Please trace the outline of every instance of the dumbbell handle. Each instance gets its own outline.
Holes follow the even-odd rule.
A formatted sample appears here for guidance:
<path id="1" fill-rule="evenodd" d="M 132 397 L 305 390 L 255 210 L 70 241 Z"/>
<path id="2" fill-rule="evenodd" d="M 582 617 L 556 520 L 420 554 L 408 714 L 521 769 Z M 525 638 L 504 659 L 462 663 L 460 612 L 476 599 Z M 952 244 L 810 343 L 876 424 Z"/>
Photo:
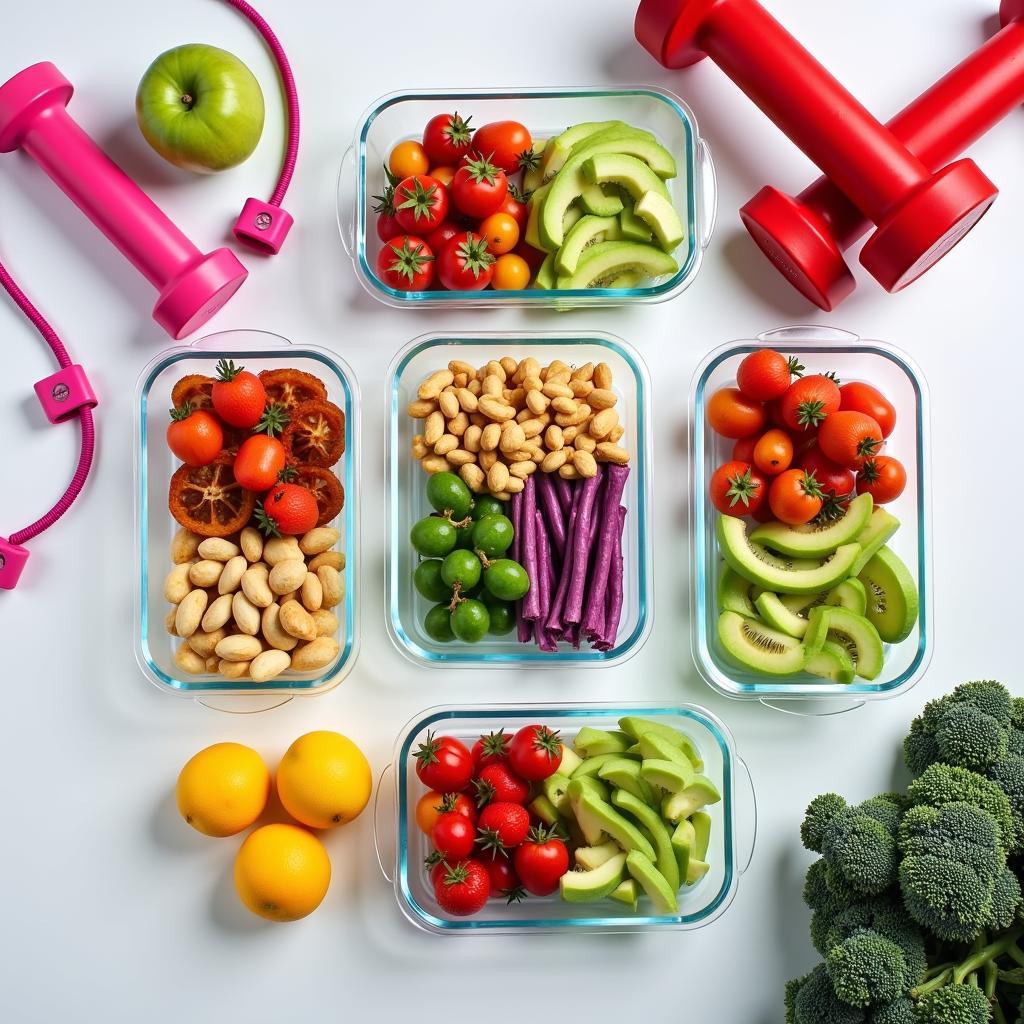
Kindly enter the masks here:
<path id="1" fill-rule="evenodd" d="M 1024 101 L 1024 24 L 1013 20 L 889 122 L 887 128 L 928 167 L 937 167 L 953 159 Z M 796 198 L 825 221 L 838 246 L 843 249 L 849 248 L 870 228 L 870 224 L 833 181 L 823 175 Z"/>

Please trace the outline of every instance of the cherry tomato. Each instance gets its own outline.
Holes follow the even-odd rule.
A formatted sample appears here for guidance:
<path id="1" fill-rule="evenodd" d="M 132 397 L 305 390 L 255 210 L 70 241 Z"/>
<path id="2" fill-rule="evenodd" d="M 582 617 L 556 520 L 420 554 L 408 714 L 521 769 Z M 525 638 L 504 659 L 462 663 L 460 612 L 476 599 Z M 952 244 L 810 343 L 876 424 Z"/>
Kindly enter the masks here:
<path id="1" fill-rule="evenodd" d="M 223 446 L 223 430 L 216 417 L 204 410 L 194 410 L 190 403 L 171 409 L 171 421 L 166 432 L 167 444 L 173 454 L 188 466 L 197 467 L 208 465 L 217 457 Z"/>
<path id="2" fill-rule="evenodd" d="M 470 752 L 459 740 L 453 737 L 438 737 L 431 732 L 415 752 L 417 776 L 422 783 L 432 789 L 444 792 L 461 792 L 469 786 L 473 775 L 473 764 Z"/>
<path id="3" fill-rule="evenodd" d="M 511 215 L 501 212 L 497 212 L 484 219 L 479 226 L 479 234 L 486 240 L 489 250 L 496 255 L 502 255 L 510 252 L 519 241 L 519 227 L 516 221 Z"/>
<path id="4" fill-rule="evenodd" d="M 442 183 L 422 173 L 405 178 L 396 186 L 394 199 L 396 220 L 405 232 L 421 237 L 431 232 L 443 222 L 449 210 L 449 199 L 447 190 Z"/>
<path id="5" fill-rule="evenodd" d="M 528 781 L 539 781 L 549 777 L 557 771 L 562 759 L 562 747 L 558 732 L 541 725 L 529 725 L 518 730 L 510 743 L 508 760 L 513 771 L 521 778 Z"/>
<path id="6" fill-rule="evenodd" d="M 423 139 L 423 147 L 431 163 L 435 165 L 457 165 L 469 149 L 474 131 L 469 125 L 471 117 L 463 118 L 456 112 L 452 114 L 439 114 L 429 120 L 424 130 Z"/>
<path id="7" fill-rule="evenodd" d="M 431 830 L 431 839 L 436 849 L 449 862 L 465 859 L 473 853 L 476 836 L 475 824 L 463 815 L 456 812 L 446 812 L 439 815 Z"/>
<path id="8" fill-rule="evenodd" d="M 896 426 L 896 412 L 894 406 L 878 389 L 867 383 L 856 381 L 845 384 L 840 387 L 841 409 L 861 412 L 869 416 L 877 422 L 882 431 L 883 438 L 888 438 Z"/>
<path id="9" fill-rule="evenodd" d="M 238 367 L 230 360 L 221 359 L 217 364 L 218 379 L 212 384 L 211 395 L 214 410 L 223 422 L 235 427 L 252 428 L 259 422 L 266 404 L 266 393 L 261 379 L 243 367 Z"/>
<path id="10" fill-rule="evenodd" d="M 788 359 L 773 349 L 759 349 L 747 355 L 741 362 L 737 370 L 737 386 L 746 397 L 758 401 L 768 401 L 781 397 L 790 385 L 793 375 L 802 372 L 803 368 L 795 358 Z"/>
<path id="11" fill-rule="evenodd" d="M 514 851 L 513 860 L 516 873 L 523 887 L 534 896 L 547 896 L 558 890 L 560 878 L 569 870 L 569 855 L 565 843 L 553 833 L 541 828 L 535 828 L 530 831 L 525 842 Z"/>
<path id="12" fill-rule="evenodd" d="M 521 238 L 519 243 L 515 249 L 515 254 L 524 259 L 530 270 L 531 277 L 536 274 L 546 257 L 546 253 L 533 247 L 527 243 Z"/>
<path id="13" fill-rule="evenodd" d="M 388 167 L 392 174 L 401 179 L 416 175 L 426 174 L 430 163 L 426 152 L 420 143 L 411 140 L 400 143 L 393 149 L 389 159 Z"/>
<path id="14" fill-rule="evenodd" d="M 794 450 L 793 442 L 789 434 L 779 428 L 767 430 L 756 442 L 753 459 L 754 463 L 761 472 L 767 476 L 775 476 L 789 468 L 793 460 Z"/>
<path id="15" fill-rule="evenodd" d="M 476 820 L 476 809 L 472 801 L 463 793 L 442 793 L 431 790 L 421 796 L 416 806 L 415 814 L 417 825 L 428 836 L 437 820 L 443 813 L 454 813 L 461 814 L 474 824 Z"/>
<path id="16" fill-rule="evenodd" d="M 260 526 L 267 535 L 286 534 L 303 534 L 316 526 L 319 516 L 319 508 L 316 498 L 310 490 L 297 484 L 284 482 L 277 484 L 265 495 L 262 508 L 257 511 L 257 518 Z"/>
<path id="17" fill-rule="evenodd" d="M 859 468 L 867 458 L 873 457 L 881 451 L 884 441 L 880 426 L 872 417 L 860 412 L 848 410 L 835 412 L 822 425 L 818 435 L 818 444 L 824 454 L 835 462 L 850 468 Z"/>
<path id="18" fill-rule="evenodd" d="M 766 416 L 763 405 L 747 398 L 736 388 L 725 387 L 718 390 L 708 399 L 707 412 L 708 421 L 713 430 L 726 437 L 736 439 L 754 434 L 764 429 Z"/>
<path id="19" fill-rule="evenodd" d="M 429 176 L 440 182 L 446 189 L 450 188 L 456 172 L 457 168 L 449 165 L 444 165 L 430 168 Z"/>
<path id="20" fill-rule="evenodd" d="M 800 455 L 797 461 L 798 467 L 814 475 L 824 495 L 834 497 L 845 497 L 852 494 L 855 484 L 855 477 L 852 471 L 834 462 L 825 455 L 815 442 L 807 451 Z"/>
<path id="21" fill-rule="evenodd" d="M 395 216 L 394 195 L 394 185 L 389 182 L 386 186 L 382 194 L 373 197 L 376 202 L 372 209 L 378 214 L 376 228 L 379 239 L 384 242 L 402 233 Z"/>
<path id="22" fill-rule="evenodd" d="M 243 442 L 235 458 L 234 469 L 235 478 L 245 488 L 255 491 L 267 491 L 278 482 L 280 472 L 284 469 L 287 458 L 284 446 L 278 439 L 264 434 L 254 434 Z"/>
<path id="23" fill-rule="evenodd" d="M 499 761 L 479 768 L 478 777 L 473 783 L 476 794 L 477 806 L 482 807 L 491 802 L 504 802 L 525 803 L 529 798 L 530 790 L 529 785 L 516 775 L 505 761 Z"/>
<path id="24" fill-rule="evenodd" d="M 526 203 L 526 199 L 519 189 L 510 183 L 506 197 L 498 212 L 507 214 L 515 220 L 519 228 L 520 236 L 525 231 L 529 215 L 529 209 Z"/>
<path id="25" fill-rule="evenodd" d="M 857 485 L 858 493 L 871 493 L 875 504 L 883 504 L 893 501 L 903 493 L 907 480 L 906 470 L 900 461 L 888 456 L 878 456 L 865 460 L 857 476 Z"/>
<path id="26" fill-rule="evenodd" d="M 505 172 L 484 157 L 475 155 L 464 161 L 457 171 L 451 187 L 453 204 L 463 213 L 478 220 L 498 211 L 507 196 L 508 184 Z"/>
<path id="27" fill-rule="evenodd" d="M 519 889 L 519 880 L 510 860 L 504 856 L 494 858 L 484 858 L 483 862 L 490 878 L 492 898 L 501 897 L 510 902 L 516 902 L 522 895 Z"/>
<path id="28" fill-rule="evenodd" d="M 478 129 L 473 139 L 473 150 L 486 157 L 507 174 L 513 174 L 521 169 L 521 158 L 532 150 L 532 139 L 528 130 L 518 122 L 509 120 L 489 123 Z"/>
<path id="29" fill-rule="evenodd" d="M 486 869 L 480 860 L 471 859 L 450 866 L 446 865 L 446 870 L 440 877 L 435 885 L 434 895 L 441 910 L 453 916 L 470 916 L 482 910 L 490 895 L 490 880 Z"/>
<path id="30" fill-rule="evenodd" d="M 746 461 L 731 461 L 718 468 L 712 476 L 709 486 L 709 495 L 716 508 L 725 514 L 739 517 L 755 514 L 763 504 L 767 496 L 768 488 L 767 482 L 761 473 Z"/>
<path id="31" fill-rule="evenodd" d="M 811 375 L 800 379 L 791 384 L 782 397 L 780 409 L 783 425 L 788 429 L 800 434 L 819 427 L 828 417 L 840 408 L 840 391 L 834 380 L 824 375 Z"/>
<path id="32" fill-rule="evenodd" d="M 792 469 L 784 472 L 775 478 L 771 485 L 769 493 L 769 502 L 772 512 L 779 521 L 792 525 L 800 525 L 808 522 L 820 512 L 823 504 L 823 495 L 814 477 L 801 469 Z"/>
<path id="33" fill-rule="evenodd" d="M 760 438 L 756 435 L 752 435 L 744 438 L 737 439 L 733 447 L 732 456 L 733 460 L 752 464 L 754 460 L 754 450 Z"/>
<path id="34" fill-rule="evenodd" d="M 450 240 L 438 254 L 436 271 L 441 283 L 450 290 L 482 290 L 490 284 L 493 276 L 495 258 L 488 250 L 485 240 L 472 232 L 465 232 Z"/>
<path id="35" fill-rule="evenodd" d="M 529 286 L 531 275 L 530 267 L 523 258 L 513 253 L 507 253 L 500 256 L 495 263 L 492 283 L 494 290 L 524 290 Z"/>
<path id="36" fill-rule="evenodd" d="M 464 231 L 450 220 L 446 220 L 423 239 L 432 253 L 438 254 L 450 240 Z"/>
<path id="37" fill-rule="evenodd" d="M 489 765 L 503 762 L 507 757 L 509 744 L 511 739 L 502 728 L 497 731 L 482 735 L 474 744 L 471 750 L 474 766 L 477 771 Z"/>
<path id="38" fill-rule="evenodd" d="M 391 288 L 404 291 L 421 291 L 429 288 L 434 278 L 434 258 L 433 251 L 423 239 L 412 235 L 400 235 L 388 240 L 379 253 L 376 266 L 377 276 Z"/>

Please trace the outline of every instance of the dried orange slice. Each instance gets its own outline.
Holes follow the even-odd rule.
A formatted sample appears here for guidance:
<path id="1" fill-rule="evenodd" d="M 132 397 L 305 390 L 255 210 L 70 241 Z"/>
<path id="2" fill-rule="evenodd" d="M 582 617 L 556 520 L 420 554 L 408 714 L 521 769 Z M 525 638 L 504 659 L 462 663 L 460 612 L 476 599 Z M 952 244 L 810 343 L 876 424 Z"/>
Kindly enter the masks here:
<path id="1" fill-rule="evenodd" d="M 330 470 L 314 465 L 305 464 L 291 467 L 294 481 L 309 489 L 316 499 L 319 512 L 317 526 L 327 525 L 339 515 L 344 505 L 344 489 L 337 477 Z"/>
<path id="2" fill-rule="evenodd" d="M 239 531 L 249 523 L 256 505 L 256 494 L 243 488 L 233 476 L 233 455 L 222 453 L 210 464 L 200 467 L 181 466 L 171 477 L 168 502 L 170 512 L 180 525 L 203 537 L 224 537 Z"/>
<path id="3" fill-rule="evenodd" d="M 326 468 L 338 462 L 345 450 L 345 420 L 343 411 L 329 401 L 314 400 L 303 403 L 290 412 L 291 418 L 281 438 L 292 462 L 318 466 Z"/>
<path id="4" fill-rule="evenodd" d="M 259 376 L 267 395 L 268 403 L 278 403 L 290 411 L 308 401 L 327 401 L 327 393 L 325 385 L 314 375 L 291 368 L 260 371 Z"/>
<path id="5" fill-rule="evenodd" d="M 192 374 L 184 377 L 175 384 L 171 394 L 172 403 L 175 408 L 180 407 L 187 403 L 191 405 L 193 409 L 208 409 L 212 407 L 212 387 L 214 382 L 213 378 L 199 374 Z"/>

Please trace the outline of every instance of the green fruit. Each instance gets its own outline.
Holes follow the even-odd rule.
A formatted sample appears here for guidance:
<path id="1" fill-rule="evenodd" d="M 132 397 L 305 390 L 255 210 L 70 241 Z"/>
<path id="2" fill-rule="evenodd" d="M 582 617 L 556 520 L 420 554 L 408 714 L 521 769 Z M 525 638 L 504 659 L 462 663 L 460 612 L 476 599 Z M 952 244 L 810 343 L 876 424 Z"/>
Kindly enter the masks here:
<path id="1" fill-rule="evenodd" d="M 771 628 L 756 620 L 745 617 L 735 612 L 727 611 L 719 615 L 718 628 L 719 641 L 730 657 L 739 664 L 760 673 L 771 675 L 786 676 L 798 673 L 803 669 L 806 657 L 804 646 L 799 640 Z"/>
<path id="2" fill-rule="evenodd" d="M 475 524 L 471 520 L 462 525 L 456 527 L 457 533 L 456 548 L 471 551 L 473 550 L 473 528 Z"/>
<path id="3" fill-rule="evenodd" d="M 518 601 L 529 591 L 530 581 L 525 569 L 518 563 L 510 559 L 499 559 L 491 563 L 484 573 L 484 586 L 496 597 L 505 601 Z"/>
<path id="4" fill-rule="evenodd" d="M 756 617 L 757 613 L 753 603 L 754 597 L 752 593 L 754 585 L 724 564 L 720 573 L 717 591 L 718 611 L 733 611 L 749 617 Z"/>
<path id="5" fill-rule="evenodd" d="M 812 611 L 805 641 L 808 654 L 813 655 L 823 649 L 826 639 L 835 643 L 846 650 L 853 662 L 856 674 L 867 680 L 875 679 L 881 672 L 884 665 L 884 652 L 881 639 L 876 629 L 868 619 L 844 608 L 820 606 Z"/>
<path id="6" fill-rule="evenodd" d="M 855 666 L 845 648 L 827 639 L 819 651 L 808 656 L 804 670 L 809 674 L 844 684 L 853 683 L 855 676 Z"/>
<path id="7" fill-rule="evenodd" d="M 631 850 L 626 859 L 627 869 L 632 877 L 641 887 L 652 902 L 655 912 L 660 915 L 672 915 L 678 913 L 678 904 L 676 894 L 670 883 L 658 869 L 651 860 L 637 852 Z"/>
<path id="8" fill-rule="evenodd" d="M 413 546 L 420 554 L 430 558 L 443 557 L 453 550 L 456 544 L 457 534 L 455 526 L 447 519 L 437 516 L 430 516 L 416 522 L 410 532 L 410 540 Z"/>
<path id="9" fill-rule="evenodd" d="M 164 52 L 153 61 L 140 82 L 136 97 L 136 115 L 141 132 L 152 147 L 170 163 L 200 173 L 220 171 L 240 164 L 252 154 L 261 137 L 264 121 L 264 102 L 259 83 L 245 64 L 229 52 L 209 45 L 186 44 Z"/>
<path id="10" fill-rule="evenodd" d="M 873 510 L 866 526 L 856 539 L 856 543 L 860 545 L 862 550 L 852 567 L 849 575 L 855 577 L 860 575 L 864 567 L 882 546 L 890 539 L 900 526 L 900 521 L 883 507 L 877 506 Z"/>
<path id="11" fill-rule="evenodd" d="M 472 548 L 489 558 L 494 558 L 505 553 L 511 545 L 514 535 L 513 525 L 506 516 L 499 514 L 493 514 L 480 519 L 475 523 L 472 532 Z"/>
<path id="12" fill-rule="evenodd" d="M 613 856 L 593 870 L 569 871 L 560 878 L 560 893 L 562 900 L 572 903 L 583 903 L 601 900 L 617 889 L 624 879 L 627 856 L 624 852 Z"/>
<path id="13" fill-rule="evenodd" d="M 472 494 L 461 478 L 450 472 L 441 472 L 433 475 L 428 479 L 426 490 L 427 500 L 436 511 L 444 513 L 448 511 L 453 519 L 461 520 L 469 514 L 472 503 Z"/>
<path id="14" fill-rule="evenodd" d="M 842 517 L 824 524 L 812 523 L 796 526 L 774 521 L 759 526 L 750 533 L 750 541 L 780 553 L 800 557 L 820 557 L 830 554 L 842 545 L 855 542 L 868 523 L 873 509 L 873 500 L 870 494 L 865 493 L 852 500 L 847 507 Z"/>
<path id="15" fill-rule="evenodd" d="M 451 630 L 457 638 L 467 643 L 478 643 L 488 631 L 490 620 L 490 615 L 487 608 L 480 600 L 469 599 L 460 602 L 450 616 Z"/>
<path id="16" fill-rule="evenodd" d="M 446 556 L 442 563 L 440 572 L 441 578 L 448 587 L 468 590 L 476 586 L 480 579 L 482 568 L 479 558 L 471 551 L 460 549 L 456 549 Z"/>
<path id="17" fill-rule="evenodd" d="M 907 567 L 890 548 L 883 545 L 867 563 L 858 578 L 865 588 L 868 598 L 865 614 L 884 642 L 895 643 L 907 639 L 918 619 L 919 600 L 916 585 Z"/>
<path id="18" fill-rule="evenodd" d="M 429 610 L 424 619 L 424 630 L 431 639 L 440 643 L 447 643 L 454 639 L 454 635 L 451 623 L 451 614 L 447 605 L 439 604 Z"/>
<path id="19" fill-rule="evenodd" d="M 505 511 L 505 504 L 499 500 L 489 495 L 485 495 L 476 498 L 471 511 L 471 517 L 474 521 L 478 521 L 490 515 L 502 515 Z"/>
<path id="20" fill-rule="evenodd" d="M 413 577 L 414 586 L 421 595 L 428 600 L 436 602 L 451 601 L 451 587 L 445 584 L 441 576 L 441 570 L 442 562 L 438 559 L 429 559 L 419 563 L 414 572 Z"/>
<path id="21" fill-rule="evenodd" d="M 497 598 L 484 588 L 481 593 L 480 598 L 487 607 L 490 617 L 489 633 L 496 636 L 505 635 L 511 631 L 516 625 L 516 616 L 514 606 Z"/>

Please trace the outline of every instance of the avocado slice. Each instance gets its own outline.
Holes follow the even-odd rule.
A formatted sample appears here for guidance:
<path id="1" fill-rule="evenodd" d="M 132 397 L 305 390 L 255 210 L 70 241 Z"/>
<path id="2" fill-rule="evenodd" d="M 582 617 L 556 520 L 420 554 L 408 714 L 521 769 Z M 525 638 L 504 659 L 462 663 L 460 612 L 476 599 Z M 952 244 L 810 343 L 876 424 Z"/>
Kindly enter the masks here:
<path id="1" fill-rule="evenodd" d="M 575 769 L 571 778 L 575 780 L 585 776 L 597 776 L 600 769 L 604 764 L 613 759 L 630 756 L 624 750 L 615 752 L 601 754 L 585 758 L 580 765 Z"/>
<path id="2" fill-rule="evenodd" d="M 893 536 L 900 526 L 899 520 L 884 508 L 879 506 L 874 508 L 867 524 L 855 541 L 862 547 L 861 553 L 854 563 L 849 574 L 852 577 L 859 577 L 866 564 L 889 539 Z"/>
<path id="3" fill-rule="evenodd" d="M 656 278 L 676 274 L 679 266 L 672 256 L 651 245 L 636 242 L 618 241 L 607 241 L 591 245 L 582 255 L 573 274 L 558 275 L 555 287 L 566 290 L 577 290 L 603 287 L 626 271 L 639 271 L 646 277 Z"/>
<path id="4" fill-rule="evenodd" d="M 883 545 L 864 567 L 857 579 L 865 588 L 868 598 L 865 613 L 883 641 L 890 643 L 900 642 L 910 635 L 918 619 L 919 607 L 918 591 L 909 569 L 889 547 Z"/>
<path id="5" fill-rule="evenodd" d="M 656 913 L 665 915 L 678 913 L 678 903 L 675 891 L 651 860 L 632 850 L 626 857 L 626 868 L 630 875 L 641 887 L 653 903 Z"/>
<path id="6" fill-rule="evenodd" d="M 804 669 L 807 673 L 836 682 L 843 684 L 853 683 L 856 674 L 854 662 L 845 648 L 830 640 L 825 640 L 820 650 L 808 656 Z"/>
<path id="7" fill-rule="evenodd" d="M 582 165 L 581 170 L 586 181 L 603 184 L 608 183 L 619 185 L 635 200 L 639 203 L 647 193 L 654 192 L 670 203 L 670 198 L 665 184 L 645 161 L 627 153 L 603 151 L 588 156 Z"/>
<path id="8" fill-rule="evenodd" d="M 536 273 L 533 284 L 535 288 L 545 290 L 554 290 L 557 286 L 557 276 L 555 264 L 557 253 L 552 252 L 547 255 Z"/>
<path id="9" fill-rule="evenodd" d="M 638 907 L 639 891 L 635 881 L 631 878 L 624 880 L 610 895 L 609 898 L 615 901 L 623 904 L 630 908 L 631 911 L 635 913 Z"/>
<path id="10" fill-rule="evenodd" d="M 691 771 L 695 770 L 693 763 L 685 751 L 667 739 L 654 732 L 646 732 L 638 741 L 641 757 L 645 759 L 655 759 L 672 761 Z"/>
<path id="11" fill-rule="evenodd" d="M 805 636 L 808 625 L 808 619 L 792 612 L 782 601 L 778 595 L 769 591 L 765 591 L 756 599 L 755 604 L 758 615 L 770 627 L 797 639 L 801 639 Z"/>
<path id="12" fill-rule="evenodd" d="M 854 664 L 856 675 L 868 680 L 875 679 L 881 673 L 884 663 L 884 652 L 881 639 L 876 629 L 868 619 L 843 608 L 819 606 L 811 614 L 806 640 L 806 646 L 809 654 L 814 654 L 822 649 L 826 639 L 833 641 L 846 650 Z"/>
<path id="13" fill-rule="evenodd" d="M 599 866 L 591 870 L 568 872 L 560 878 L 560 895 L 563 900 L 573 903 L 584 903 L 600 900 L 610 895 L 624 879 L 627 859 L 627 854 L 623 852 L 610 858 Z"/>
<path id="14" fill-rule="evenodd" d="M 857 543 L 840 545 L 829 559 L 813 568 L 808 568 L 806 562 L 797 563 L 783 556 L 776 556 L 747 536 L 745 523 L 741 519 L 720 513 L 716 525 L 716 535 L 724 558 L 733 570 L 751 582 L 777 593 L 812 594 L 829 589 L 848 577 L 854 562 L 862 551 Z"/>
<path id="15" fill-rule="evenodd" d="M 546 825 L 552 826 L 559 822 L 560 815 L 552 801 L 542 794 L 538 794 L 529 805 L 529 810 Z"/>
<path id="16" fill-rule="evenodd" d="M 629 240 L 644 242 L 650 242 L 652 238 L 652 231 L 640 216 L 639 217 L 631 206 L 626 205 L 619 216 L 622 237 Z"/>
<path id="17" fill-rule="evenodd" d="M 575 791 L 584 792 L 589 792 L 601 799 L 606 800 L 610 799 L 611 790 L 609 786 L 594 775 L 585 775 L 574 779 L 570 780 L 570 786 L 567 791 L 570 797 L 570 805 Z"/>
<path id="18" fill-rule="evenodd" d="M 541 167 L 544 179 L 550 178 L 560 171 L 576 146 L 585 140 L 604 133 L 610 130 L 625 131 L 633 130 L 625 122 L 614 120 L 601 122 L 587 122 L 572 126 L 548 141 L 543 152 Z"/>
<path id="19" fill-rule="evenodd" d="M 571 813 L 570 802 L 568 794 L 568 788 L 570 780 L 568 776 L 562 774 L 561 771 L 550 776 L 541 783 L 541 792 L 551 803 L 559 814 L 566 814 Z"/>
<path id="20" fill-rule="evenodd" d="M 623 753 L 632 743 L 631 738 L 620 733 L 614 733 L 589 727 L 582 727 L 573 742 L 574 750 L 583 757 L 587 759 L 599 755 Z"/>
<path id="21" fill-rule="evenodd" d="M 649 784 L 641 777 L 640 768 L 640 762 L 623 757 L 606 762 L 599 770 L 599 777 L 611 785 L 630 793 L 650 806 L 656 808 L 660 806 L 660 801 L 655 795 Z"/>
<path id="22" fill-rule="evenodd" d="M 866 592 L 862 583 L 856 577 L 841 582 L 830 590 L 814 595 L 796 595 L 788 594 L 778 595 L 781 602 L 788 611 L 804 619 L 808 618 L 811 610 L 816 606 L 825 605 L 844 607 L 858 614 L 864 614 L 867 600 Z"/>
<path id="23" fill-rule="evenodd" d="M 636 203 L 634 211 L 651 229 L 658 242 L 665 251 L 671 253 L 682 243 L 686 236 L 681 220 L 671 201 L 655 191 L 648 191 Z"/>
<path id="24" fill-rule="evenodd" d="M 622 236 L 619 219 L 615 217 L 601 217 L 588 215 L 582 217 L 566 234 L 563 244 L 556 254 L 555 267 L 559 275 L 570 274 L 574 272 L 585 249 L 592 244 L 603 241 L 619 240 Z"/>
<path id="25" fill-rule="evenodd" d="M 689 819 L 694 830 L 695 844 L 692 850 L 700 860 L 706 860 L 709 847 L 712 824 L 712 819 L 706 812 L 696 811 Z"/>
<path id="26" fill-rule="evenodd" d="M 820 557 L 830 554 L 842 545 L 854 542 L 867 525 L 873 509 L 873 499 L 869 493 L 860 494 L 850 502 L 841 518 L 825 523 L 812 523 L 796 526 L 774 521 L 758 526 L 750 535 L 750 540 L 779 553 L 800 557 Z"/>
<path id="27" fill-rule="evenodd" d="M 570 745 L 564 743 L 561 745 L 562 755 L 558 770 L 558 774 L 571 778 L 572 774 L 582 763 L 582 758 L 576 754 Z"/>
<path id="28" fill-rule="evenodd" d="M 733 611 L 751 618 L 757 617 L 752 590 L 755 586 L 734 571 L 727 564 L 723 564 L 718 580 L 717 593 L 717 602 L 719 611 Z"/>
<path id="29" fill-rule="evenodd" d="M 579 798 L 579 810 L 593 821 L 600 824 L 602 831 L 618 842 L 623 849 L 638 851 L 652 861 L 655 859 L 655 851 L 652 845 L 637 828 L 608 802 L 601 799 L 589 791 L 584 791 Z"/>
<path id="30" fill-rule="evenodd" d="M 570 782 L 568 793 L 573 816 L 582 834 L 587 845 L 594 846 L 601 844 L 605 839 L 603 824 L 583 804 L 584 797 L 589 790 L 583 779 L 579 779 Z"/>
<path id="31" fill-rule="evenodd" d="M 581 191 L 579 205 L 583 212 L 596 216 L 617 218 L 624 208 L 623 200 L 617 191 L 603 188 L 600 184 L 592 183 L 586 183 Z M 566 230 L 563 220 L 563 229 Z"/>
<path id="32" fill-rule="evenodd" d="M 695 852 L 697 841 L 695 827 L 690 819 L 681 819 L 671 836 L 671 841 L 676 860 L 680 879 L 686 879 L 689 861 L 692 856 L 696 856 Z"/>
<path id="33" fill-rule="evenodd" d="M 701 880 L 708 872 L 710 868 L 710 864 L 691 855 L 688 864 L 685 879 L 685 885 L 690 886 Z"/>
<path id="34" fill-rule="evenodd" d="M 528 202 L 528 212 L 527 223 L 523 235 L 524 240 L 527 244 L 540 251 L 548 251 L 541 240 L 539 232 L 539 219 L 541 206 L 546 195 L 550 188 L 548 183 L 535 189 Z"/>
<path id="35" fill-rule="evenodd" d="M 574 859 L 577 866 L 586 870 L 593 870 L 622 851 L 616 842 L 610 840 L 597 846 L 578 847 L 574 853 Z"/>
<path id="36" fill-rule="evenodd" d="M 539 158 L 537 166 L 524 172 L 522 187 L 523 192 L 529 195 L 542 185 L 544 180 L 543 157 L 548 140 L 533 138 L 532 143 L 532 149 L 535 156 Z"/>
<path id="37" fill-rule="evenodd" d="M 612 797 L 613 804 L 633 817 L 647 832 L 650 836 L 656 852 L 655 864 L 674 892 L 678 889 L 681 883 L 676 859 L 669 832 L 659 814 L 642 801 L 624 790 L 616 790 Z"/>
<path id="38" fill-rule="evenodd" d="M 736 663 L 757 672 L 769 675 L 790 676 L 803 670 L 806 658 L 806 650 L 800 640 L 774 629 L 755 619 L 748 618 L 733 612 L 723 612 L 718 619 L 718 635 L 723 648 Z"/>
<path id="39" fill-rule="evenodd" d="M 654 758 L 641 761 L 641 777 L 652 786 L 669 793 L 673 793 L 685 789 L 695 774 L 690 768 L 676 761 Z"/>
<path id="40" fill-rule="evenodd" d="M 619 720 L 619 725 L 623 732 L 639 741 L 646 733 L 655 733 L 684 752 L 696 771 L 702 771 L 704 766 L 702 758 L 692 740 L 685 734 L 679 730 L 658 721 L 635 716 L 628 716 Z"/>
<path id="41" fill-rule="evenodd" d="M 694 775 L 684 788 L 668 795 L 663 802 L 662 809 L 663 816 L 673 823 L 686 818 L 704 806 L 721 801 L 720 793 L 710 779 L 703 775 Z"/>

